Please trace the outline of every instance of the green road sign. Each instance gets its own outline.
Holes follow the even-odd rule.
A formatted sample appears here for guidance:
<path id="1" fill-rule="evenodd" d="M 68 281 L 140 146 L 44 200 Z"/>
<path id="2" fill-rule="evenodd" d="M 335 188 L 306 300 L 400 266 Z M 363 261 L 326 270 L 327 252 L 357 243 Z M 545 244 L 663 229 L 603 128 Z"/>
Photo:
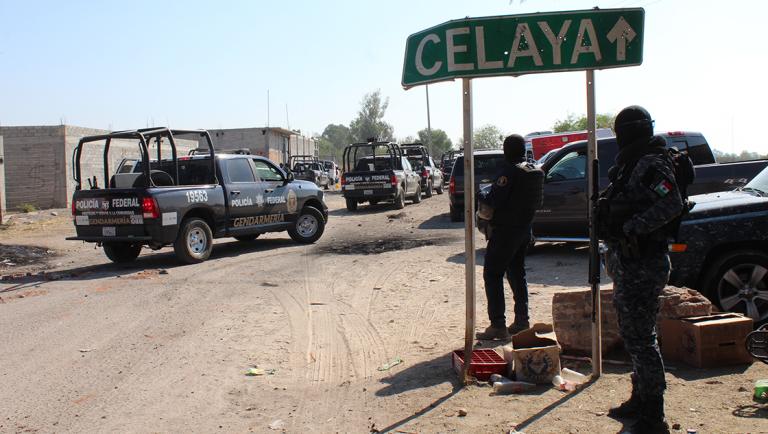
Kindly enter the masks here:
<path id="1" fill-rule="evenodd" d="M 638 65 L 642 63 L 644 12 L 642 8 L 592 10 L 474 18 L 450 21 L 412 35 L 407 39 L 403 71 L 402 84 L 406 88 L 421 84 L 463 78 L 611 68 Z"/>

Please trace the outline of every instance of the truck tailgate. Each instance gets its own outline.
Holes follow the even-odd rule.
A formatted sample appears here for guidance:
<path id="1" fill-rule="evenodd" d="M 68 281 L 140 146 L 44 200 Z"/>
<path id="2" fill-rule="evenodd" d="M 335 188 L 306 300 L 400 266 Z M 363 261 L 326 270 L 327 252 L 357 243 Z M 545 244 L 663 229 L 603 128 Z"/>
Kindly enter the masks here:
<path id="1" fill-rule="evenodd" d="M 344 175 L 344 181 L 343 190 L 345 197 L 355 197 L 376 196 L 384 194 L 386 195 L 394 193 L 397 188 L 392 185 L 392 177 L 394 176 L 392 171 L 376 171 L 372 172 L 355 172 Z"/>
<path id="2" fill-rule="evenodd" d="M 83 190 L 76 192 L 73 198 L 73 216 L 77 234 L 76 239 L 96 241 L 112 240 L 121 241 L 125 239 L 147 238 L 144 226 L 144 216 L 142 202 L 145 198 L 140 192 L 134 189 L 112 190 Z"/>

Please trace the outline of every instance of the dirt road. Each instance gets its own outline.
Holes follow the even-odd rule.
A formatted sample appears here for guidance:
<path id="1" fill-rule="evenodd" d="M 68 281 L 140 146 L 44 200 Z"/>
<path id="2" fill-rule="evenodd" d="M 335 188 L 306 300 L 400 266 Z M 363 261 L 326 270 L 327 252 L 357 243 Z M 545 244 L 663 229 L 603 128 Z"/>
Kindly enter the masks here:
<path id="1" fill-rule="evenodd" d="M 627 367 L 607 365 L 605 377 L 579 393 L 569 395 L 544 387 L 524 396 L 491 396 L 489 386 L 458 387 L 448 355 L 464 343 L 463 225 L 449 222 L 447 195 L 437 196 L 398 211 L 382 206 L 348 214 L 339 195 L 329 194 L 330 221 L 322 240 L 311 246 L 297 246 L 284 234 L 271 234 L 248 244 L 227 239 L 217 242 L 209 262 L 181 267 L 169 249 L 145 252 L 130 266 L 113 265 L 93 246 L 62 240 L 74 231 L 66 215 L 44 219 L 0 230 L 0 242 L 6 253 L 14 245 L 43 247 L 35 254 L 0 263 L 0 274 L 52 270 L 46 279 L 39 275 L 0 283 L 0 432 L 245 432 L 476 432 L 505 433 L 516 426 L 527 433 L 582 432 L 618 432 L 622 424 L 604 416 L 609 405 L 628 394 Z M 756 379 L 768 378 L 768 367 L 759 364 L 716 370 L 677 369 L 668 373 L 668 421 L 704 432 L 768 432 L 768 410 L 751 402 L 750 391 Z M 587 253 L 583 248 L 542 244 L 528 261 L 532 320 L 551 322 L 551 295 L 560 289 L 585 286 Z M 484 292 L 478 285 L 478 327 L 486 326 Z M 255 366 L 265 375 L 245 376 Z M 467 417 L 457 417 L 459 407 L 467 410 Z M 584 373 L 590 368 L 576 365 Z"/>

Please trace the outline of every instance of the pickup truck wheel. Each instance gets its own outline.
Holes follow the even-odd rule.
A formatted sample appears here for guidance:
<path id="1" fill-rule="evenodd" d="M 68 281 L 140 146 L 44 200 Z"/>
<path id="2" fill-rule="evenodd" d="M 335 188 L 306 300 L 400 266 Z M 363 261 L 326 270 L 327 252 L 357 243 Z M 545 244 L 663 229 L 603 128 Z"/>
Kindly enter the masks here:
<path id="1" fill-rule="evenodd" d="M 449 209 L 450 219 L 453 222 L 458 222 L 463 221 L 463 212 L 459 210 L 458 210 L 451 206 Z"/>
<path id="2" fill-rule="evenodd" d="M 405 195 L 403 190 L 399 189 L 398 193 L 394 201 L 395 208 L 398 209 L 403 209 L 405 206 Z"/>
<path id="3" fill-rule="evenodd" d="M 433 195 L 433 185 L 431 181 L 428 181 L 427 184 L 425 193 L 425 197 L 427 198 L 431 198 Z"/>
<path id="4" fill-rule="evenodd" d="M 357 210 L 358 204 L 356 200 L 352 199 L 346 199 L 346 209 L 351 212 L 353 212 Z"/>
<path id="5" fill-rule="evenodd" d="M 104 243 L 103 248 L 106 255 L 112 262 L 119 263 L 126 263 L 134 261 L 139 256 L 142 246 L 140 245 L 128 243 Z"/>
<path id="6" fill-rule="evenodd" d="M 187 264 L 199 263 L 205 261 L 210 255 L 212 250 L 213 238 L 211 230 L 207 223 L 203 220 L 198 218 L 190 218 L 182 222 L 181 229 L 174 244 L 174 250 L 178 258 L 183 262 Z"/>
<path id="7" fill-rule="evenodd" d="M 768 321 L 768 255 L 762 252 L 745 250 L 728 253 L 722 257 L 710 268 L 710 272 L 705 277 L 703 283 L 705 294 L 723 310 L 742 313 L 752 318 L 756 325 Z"/>
<path id="8" fill-rule="evenodd" d="M 288 230 L 289 236 L 296 242 L 307 244 L 313 243 L 320 238 L 324 231 L 325 220 L 321 212 L 315 208 L 310 206 L 305 206 L 302 210 L 295 223 Z"/>
<path id="9" fill-rule="evenodd" d="M 253 241 L 258 238 L 261 234 L 253 234 L 249 235 L 235 236 L 234 238 L 239 241 L 244 242 L 249 242 Z"/>
<path id="10" fill-rule="evenodd" d="M 421 189 L 420 185 L 417 185 L 415 194 L 412 199 L 412 203 L 416 204 L 420 203 L 422 198 L 421 195 Z"/>
<path id="11" fill-rule="evenodd" d="M 439 195 L 443 194 L 444 189 L 443 188 L 443 182 L 442 182 L 440 183 L 439 183 L 436 189 L 436 193 Z"/>

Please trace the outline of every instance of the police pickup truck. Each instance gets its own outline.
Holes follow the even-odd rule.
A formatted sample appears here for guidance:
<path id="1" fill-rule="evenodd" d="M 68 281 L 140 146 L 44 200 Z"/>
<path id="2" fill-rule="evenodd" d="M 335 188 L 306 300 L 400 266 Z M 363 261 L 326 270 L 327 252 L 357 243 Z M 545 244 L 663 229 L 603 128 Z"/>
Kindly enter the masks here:
<path id="1" fill-rule="evenodd" d="M 73 154 L 73 174 L 76 185 L 72 200 L 72 212 L 77 235 L 68 239 L 96 243 L 102 246 L 107 257 L 114 262 L 130 262 L 137 258 L 144 245 L 154 250 L 172 245 L 178 258 L 185 263 L 197 263 L 206 260 L 212 252 L 213 238 L 232 237 L 242 241 L 250 241 L 267 232 L 287 231 L 291 238 L 300 243 L 313 243 L 322 235 L 328 216 L 323 194 L 313 183 L 295 180 L 264 157 L 240 154 L 216 154 L 209 133 L 203 130 L 173 130 L 165 128 L 147 128 L 81 138 Z M 110 174 L 109 159 L 110 144 L 137 142 L 141 156 L 132 170 Z M 86 179 L 89 185 L 84 188 L 81 161 L 84 147 L 103 144 L 103 187 L 99 187 L 97 175 Z M 206 142 L 209 153 L 177 157 L 175 141 L 178 137 Z M 161 152 L 164 143 L 170 145 L 170 158 L 163 158 Z M 157 149 L 156 159 L 150 159 L 150 145 L 153 141 Z"/>
<path id="2" fill-rule="evenodd" d="M 587 157 L 587 141 L 571 142 L 563 147 L 541 167 L 545 171 L 543 207 L 536 212 L 533 224 L 533 230 L 536 241 L 588 241 Z M 681 151 L 687 151 L 695 167 L 696 173 L 695 182 L 688 187 L 688 194 L 692 195 L 729 190 L 743 186 L 768 165 L 768 160 L 761 160 L 731 163 L 716 163 L 715 158 L 703 134 L 692 132 L 670 132 L 658 135 L 665 137 L 668 147 L 675 147 Z M 606 188 L 609 182 L 607 174 L 609 168 L 613 166 L 618 147 L 615 137 L 598 139 L 598 156 L 600 163 L 599 177 L 600 189 Z"/>
<path id="3" fill-rule="evenodd" d="M 346 202 L 346 208 L 350 211 L 356 211 L 359 203 L 369 202 L 372 206 L 382 201 L 392 201 L 397 209 L 403 209 L 407 197 L 412 199 L 413 203 L 419 203 L 421 199 L 421 177 L 413 171 L 409 162 L 398 145 L 390 142 L 378 142 L 373 140 L 367 143 L 360 143 L 348 145 L 345 149 L 343 155 L 344 173 L 341 178 L 342 192 Z"/>

